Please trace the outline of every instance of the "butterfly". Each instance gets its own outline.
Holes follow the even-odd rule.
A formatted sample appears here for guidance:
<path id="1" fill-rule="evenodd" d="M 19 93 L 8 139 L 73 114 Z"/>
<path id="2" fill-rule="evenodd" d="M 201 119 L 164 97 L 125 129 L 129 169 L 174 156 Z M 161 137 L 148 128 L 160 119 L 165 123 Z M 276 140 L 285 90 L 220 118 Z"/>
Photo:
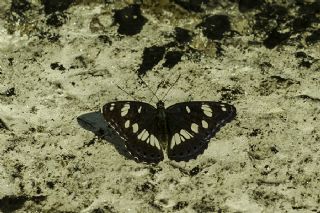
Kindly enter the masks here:
<path id="1" fill-rule="evenodd" d="M 103 116 L 107 122 L 121 137 L 124 141 L 127 149 L 133 157 L 139 161 L 150 163 L 158 163 L 164 159 L 164 151 L 169 159 L 177 161 L 188 161 L 195 158 L 204 152 L 207 147 L 210 140 L 221 127 L 236 117 L 236 108 L 232 105 L 220 102 L 204 101 L 181 102 L 165 108 L 164 103 L 160 100 L 155 107 L 145 102 L 133 101 L 117 101 L 105 104 L 102 109 Z"/>

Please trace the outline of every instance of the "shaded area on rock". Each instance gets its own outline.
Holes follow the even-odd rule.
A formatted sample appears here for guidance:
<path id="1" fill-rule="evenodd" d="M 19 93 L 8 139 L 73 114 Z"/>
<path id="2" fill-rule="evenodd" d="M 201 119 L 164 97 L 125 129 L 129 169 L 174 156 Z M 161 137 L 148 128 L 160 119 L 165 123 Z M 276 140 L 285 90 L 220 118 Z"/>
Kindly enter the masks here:
<path id="1" fill-rule="evenodd" d="M 31 8 L 31 5 L 29 1 L 27 0 L 13 0 L 11 4 L 11 6 L 10 10 L 14 12 L 15 12 L 20 15 L 23 14 L 23 13 Z"/>
<path id="2" fill-rule="evenodd" d="M 300 95 L 295 97 L 308 101 L 315 102 L 319 103 L 320 102 L 320 98 L 313 97 L 308 95 Z"/>
<path id="3" fill-rule="evenodd" d="M 320 12 L 320 1 L 315 1 L 311 3 L 309 3 L 306 1 L 298 1 L 299 3 L 300 8 L 299 9 L 299 13 L 302 14 L 307 14 L 312 15 Z"/>
<path id="4" fill-rule="evenodd" d="M 142 58 L 142 64 L 141 64 L 139 69 L 138 70 L 138 75 L 145 75 L 147 71 L 152 69 L 154 66 L 158 64 L 160 60 L 162 60 L 163 57 L 165 52 L 165 47 L 163 46 L 152 46 L 144 49 Z"/>
<path id="5" fill-rule="evenodd" d="M 47 24 L 48 25 L 56 27 L 61 27 L 66 21 L 67 16 L 64 14 L 59 12 L 55 12 L 55 13 L 50 14 L 48 17 L 46 22 Z"/>
<path id="6" fill-rule="evenodd" d="M 314 44 L 320 41 L 320 29 L 317 30 L 312 32 L 313 33 L 309 36 L 307 36 L 306 41 L 308 44 Z"/>
<path id="7" fill-rule="evenodd" d="M 133 158 L 129 153 L 125 147 L 123 140 L 109 125 L 105 120 L 101 112 L 92 112 L 84 114 L 78 116 L 77 119 L 78 124 L 83 128 L 94 133 L 98 138 L 101 138 L 109 142 L 114 145 L 114 146 L 120 154 L 129 159 L 133 159 Z M 83 147 L 88 147 L 95 143 L 96 142 L 96 138 L 95 138 L 91 140 L 83 143 Z"/>
<path id="8" fill-rule="evenodd" d="M 174 0 L 175 3 L 179 5 L 183 8 L 189 11 L 194 12 L 203 12 L 202 4 L 203 5 L 208 3 L 208 0 Z"/>
<path id="9" fill-rule="evenodd" d="M 98 38 L 98 40 L 102 43 L 110 45 L 112 45 L 112 42 L 110 38 L 106 35 L 99 35 Z"/>
<path id="10" fill-rule="evenodd" d="M 199 167 L 200 166 L 196 166 L 190 170 L 189 174 L 190 176 L 194 176 L 198 174 L 201 170 Z"/>
<path id="11" fill-rule="evenodd" d="M 299 84 L 299 82 L 296 82 L 290 79 L 285 78 L 280 76 L 270 76 L 269 78 L 261 82 L 259 88 L 260 86 L 260 91 L 259 91 L 261 96 L 267 96 L 279 90 L 287 88 L 294 84 Z"/>
<path id="12" fill-rule="evenodd" d="M 136 186 L 136 191 L 144 193 L 151 192 L 156 192 L 156 186 L 153 184 L 147 181 L 148 182 L 146 182 L 141 185 Z"/>
<path id="13" fill-rule="evenodd" d="M 238 7 L 239 7 L 239 11 L 242 12 L 246 12 L 251 10 L 257 8 L 264 3 L 263 0 L 239 0 Z"/>
<path id="14" fill-rule="evenodd" d="M 244 92 L 242 88 L 240 87 L 223 87 L 217 91 L 221 93 L 221 99 L 225 101 L 230 101 L 237 100 L 240 96 L 244 94 Z"/>
<path id="15" fill-rule="evenodd" d="M 75 1 L 73 0 L 41 0 L 41 1 L 44 6 L 44 10 L 46 14 L 48 14 L 53 13 L 58 11 L 62 12 L 68 9 L 70 5 Z"/>
<path id="16" fill-rule="evenodd" d="M 260 12 L 255 15 L 255 23 L 253 26 L 253 30 L 258 32 L 256 33 L 262 32 L 266 32 L 270 31 L 280 24 L 281 23 L 285 22 L 288 13 L 287 8 L 284 7 L 276 4 L 268 4 L 264 7 L 263 7 L 261 12 Z"/>
<path id="17" fill-rule="evenodd" d="M 223 37 L 224 33 L 230 31 L 230 22 L 228 16 L 224 15 L 214 15 L 205 18 L 202 23 L 201 23 L 196 27 L 201 27 L 203 30 L 204 35 L 208 38 L 214 40 L 221 40 Z"/>
<path id="18" fill-rule="evenodd" d="M 280 33 L 275 29 L 271 31 L 268 36 L 263 42 L 264 46 L 270 49 L 274 48 L 275 47 L 285 41 L 290 37 L 290 33 Z"/>
<path id="19" fill-rule="evenodd" d="M 177 204 L 173 206 L 173 210 L 175 211 L 179 211 L 183 209 L 188 206 L 188 202 L 186 201 L 179 201 L 176 203 Z"/>
<path id="20" fill-rule="evenodd" d="M 37 35 L 36 36 L 40 39 L 46 39 L 51 42 L 55 42 L 59 41 L 59 40 L 61 36 L 60 34 L 55 33 L 47 31 L 39 31 Z"/>
<path id="21" fill-rule="evenodd" d="M 0 199 L 0 210 L 4 213 L 11 213 L 22 208 L 27 201 L 31 201 L 37 204 L 38 204 L 43 201 L 46 200 L 46 196 L 42 195 L 29 196 L 23 195 L 7 195 L 9 196 L 5 196 Z"/>
<path id="22" fill-rule="evenodd" d="M 302 67 L 310 68 L 314 62 L 315 60 L 314 58 L 308 55 L 305 52 L 299 51 L 297 53 L 296 51 L 295 57 L 299 59 L 300 59 L 299 66 Z"/>
<path id="23" fill-rule="evenodd" d="M 313 22 L 315 22 L 315 15 L 312 15 L 312 17 L 308 16 L 301 16 L 293 20 L 292 24 L 292 28 L 293 32 L 297 32 L 297 33 L 305 31 L 308 27 L 310 27 Z"/>
<path id="24" fill-rule="evenodd" d="M 4 96 L 8 97 L 16 95 L 15 91 L 15 87 L 12 87 L 8 89 L 4 92 L 0 94 L 0 95 L 4 95 Z"/>
<path id="25" fill-rule="evenodd" d="M 189 30 L 178 27 L 176 27 L 175 30 L 175 39 L 177 42 L 182 44 L 190 42 L 192 40 L 192 36 L 190 31 Z"/>
<path id="26" fill-rule="evenodd" d="M 320 2 L 308 3 L 304 1 L 296 1 L 297 9 L 297 15 L 292 15 L 290 8 L 279 4 L 264 3 L 264 7 L 260 7 L 261 12 L 255 14 L 255 23 L 252 28 L 258 36 L 265 33 L 269 34 L 263 43 L 267 48 L 271 49 L 284 42 L 289 39 L 291 35 L 293 36 L 300 35 L 296 38 L 301 40 L 301 33 L 306 32 L 314 27 L 314 24 L 320 23 L 320 18 L 316 14 L 320 12 Z M 311 44 L 317 42 L 317 30 L 311 32 L 315 33 L 306 37 L 306 43 Z"/>
<path id="27" fill-rule="evenodd" d="M 120 34 L 132 36 L 131 35 L 139 34 L 147 20 L 144 16 L 141 15 L 140 5 L 136 4 L 132 5 L 128 6 L 120 10 L 115 10 L 114 19 L 115 23 L 119 23 L 118 33 Z"/>
<path id="28" fill-rule="evenodd" d="M 23 207 L 24 203 L 28 200 L 27 196 L 6 196 L 0 199 L 0 210 L 5 213 L 10 213 L 19 209 Z"/>
<path id="29" fill-rule="evenodd" d="M 53 70 L 58 70 L 62 71 L 66 70 L 66 69 L 63 65 L 58 62 L 55 62 L 50 64 L 50 68 Z"/>
<path id="30" fill-rule="evenodd" d="M 162 65 L 165 67 L 171 68 L 175 66 L 175 65 L 181 61 L 181 58 L 183 54 L 183 52 L 179 51 L 169 51 L 171 52 L 167 52 L 167 54 L 165 56 L 165 63 Z"/>
<path id="31" fill-rule="evenodd" d="M 0 118 L 0 129 L 4 129 L 9 130 L 9 129 L 5 122 Z"/>

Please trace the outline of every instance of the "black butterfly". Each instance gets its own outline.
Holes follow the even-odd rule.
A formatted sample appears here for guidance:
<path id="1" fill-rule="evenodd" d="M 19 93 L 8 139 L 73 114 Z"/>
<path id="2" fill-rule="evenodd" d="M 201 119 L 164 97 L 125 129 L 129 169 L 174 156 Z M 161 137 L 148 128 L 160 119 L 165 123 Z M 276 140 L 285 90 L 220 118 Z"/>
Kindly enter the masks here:
<path id="1" fill-rule="evenodd" d="M 131 101 L 118 101 L 105 104 L 103 107 L 103 114 L 105 119 L 111 126 L 125 141 L 126 146 L 131 155 L 141 161 L 152 163 L 157 163 L 164 159 L 163 151 L 167 152 L 168 158 L 177 161 L 186 161 L 194 159 L 206 149 L 210 140 L 221 127 L 232 120 L 236 115 L 236 110 L 234 106 L 225 103 L 206 101 L 198 101 L 177 103 L 165 109 L 163 101 L 159 101 L 156 108 L 149 104 L 143 102 Z"/>

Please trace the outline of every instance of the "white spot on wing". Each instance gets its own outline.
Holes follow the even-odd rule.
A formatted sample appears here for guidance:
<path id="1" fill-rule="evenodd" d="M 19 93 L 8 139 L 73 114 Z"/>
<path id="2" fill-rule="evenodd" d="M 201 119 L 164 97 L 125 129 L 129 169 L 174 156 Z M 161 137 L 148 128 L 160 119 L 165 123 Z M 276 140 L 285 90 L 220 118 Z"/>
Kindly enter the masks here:
<path id="1" fill-rule="evenodd" d="M 109 110 L 112 111 L 114 110 L 115 103 L 111 103 L 110 106 Z"/>
<path id="2" fill-rule="evenodd" d="M 226 111 L 227 110 L 225 106 L 226 105 L 222 105 L 222 109 L 221 107 L 222 111 Z"/>
<path id="3" fill-rule="evenodd" d="M 142 107 L 141 105 L 138 109 L 138 113 L 141 113 Z"/>
<path id="4" fill-rule="evenodd" d="M 160 151 L 161 149 L 158 139 L 155 137 L 154 136 L 155 141 L 154 142 L 156 147 L 157 147 Z"/>
<path id="5" fill-rule="evenodd" d="M 148 137 L 149 139 L 149 132 L 147 131 L 146 130 L 141 139 L 143 141 L 145 141 Z"/>
<path id="6" fill-rule="evenodd" d="M 179 133 L 175 133 L 171 139 L 170 147 L 171 149 L 176 145 L 181 144 L 179 143 L 186 141 L 184 140 L 189 139 L 193 137 L 193 135 L 187 131 L 183 129 L 181 129 Z"/>
<path id="7" fill-rule="evenodd" d="M 177 145 L 181 143 L 180 135 L 177 133 L 174 135 L 175 141 L 176 146 Z"/>
<path id="8" fill-rule="evenodd" d="M 127 115 L 128 112 L 130 108 L 130 105 L 127 103 L 126 105 L 125 103 L 121 110 L 121 115 L 123 118 L 126 114 Z"/>
<path id="9" fill-rule="evenodd" d="M 186 138 L 184 139 L 189 139 L 193 137 L 192 134 L 191 134 L 187 131 L 183 129 L 180 130 L 180 135 L 184 136 L 180 139 Z M 183 139 L 182 141 L 184 141 Z"/>
<path id="10" fill-rule="evenodd" d="M 212 110 L 210 106 L 206 104 L 204 104 L 201 106 L 201 110 L 202 109 L 204 114 L 209 117 L 212 117 Z"/>
<path id="11" fill-rule="evenodd" d="M 150 137 L 150 145 L 155 146 L 155 139 L 154 135 L 151 134 Z"/>
<path id="12" fill-rule="evenodd" d="M 143 130 L 142 131 L 138 136 L 138 140 L 139 139 L 143 141 L 145 141 L 149 136 L 149 132 L 145 129 Z"/>
<path id="13" fill-rule="evenodd" d="M 137 123 L 136 123 L 132 125 L 133 130 L 133 134 L 134 133 L 138 132 L 139 128 Z"/>
<path id="14" fill-rule="evenodd" d="M 202 127 L 204 128 L 208 128 L 208 123 L 204 120 L 202 120 Z"/>
<path id="15" fill-rule="evenodd" d="M 190 113 L 191 111 L 189 107 L 187 105 L 186 108 L 187 113 Z"/>
<path id="16" fill-rule="evenodd" d="M 127 120 L 125 123 L 125 128 L 129 128 L 130 126 L 130 120 Z"/>
<path id="17" fill-rule="evenodd" d="M 144 134 L 146 130 L 147 129 L 143 129 L 139 134 L 137 137 L 139 138 L 137 139 L 140 139 L 141 141 L 141 139 Z"/>
<path id="18" fill-rule="evenodd" d="M 196 125 L 198 124 L 192 123 L 191 128 L 192 131 L 196 133 L 199 133 L 199 131 L 198 127 L 200 126 Z"/>
<path id="19" fill-rule="evenodd" d="M 157 147 L 160 151 L 161 149 L 161 148 L 158 140 L 155 136 L 151 134 L 150 137 L 150 145 Z"/>
<path id="20" fill-rule="evenodd" d="M 174 134 L 171 140 L 170 146 L 171 150 L 175 145 L 175 136 Z"/>

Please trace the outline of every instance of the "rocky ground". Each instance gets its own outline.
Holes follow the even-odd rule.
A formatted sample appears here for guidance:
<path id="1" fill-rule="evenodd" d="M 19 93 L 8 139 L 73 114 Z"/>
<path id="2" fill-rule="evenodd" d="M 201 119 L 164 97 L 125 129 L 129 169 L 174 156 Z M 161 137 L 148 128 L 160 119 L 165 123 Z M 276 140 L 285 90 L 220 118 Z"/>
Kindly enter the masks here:
<path id="1" fill-rule="evenodd" d="M 320 1 L 307 0 L 275 1 L 269 0 L 201 0 L 197 1 L 185 0 L 135 1 L 91 0 L 5 0 L 0 2 L 0 211 L 5 212 L 244 212 L 320 212 L 320 165 Z M 105 103 L 117 100 L 138 100 L 156 104 L 157 100 L 139 78 L 143 79 L 159 97 L 163 96 L 180 74 L 180 78 L 167 95 L 166 106 L 182 101 L 201 100 L 221 101 L 234 105 L 237 110 L 237 117 L 218 132 L 209 144 L 207 150 L 196 159 L 186 162 L 163 161 L 156 165 L 136 162 L 128 155 L 123 142 L 107 126 L 99 110 Z"/>

